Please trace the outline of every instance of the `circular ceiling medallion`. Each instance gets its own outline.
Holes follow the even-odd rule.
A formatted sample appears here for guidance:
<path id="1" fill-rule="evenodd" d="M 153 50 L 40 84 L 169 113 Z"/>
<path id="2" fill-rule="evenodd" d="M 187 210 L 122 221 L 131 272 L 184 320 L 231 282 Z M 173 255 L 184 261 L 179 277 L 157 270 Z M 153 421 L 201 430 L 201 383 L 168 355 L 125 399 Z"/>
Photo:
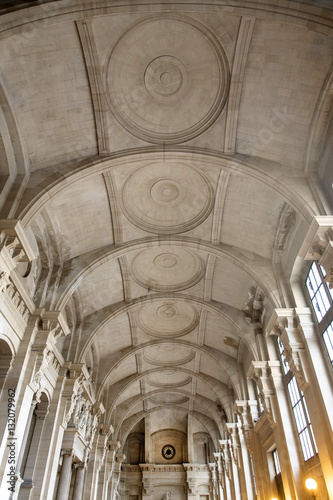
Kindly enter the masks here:
<path id="1" fill-rule="evenodd" d="M 214 194 L 212 186 L 203 173 L 185 164 L 166 162 L 147 165 L 132 173 L 127 180 L 123 188 L 122 195 L 123 211 L 128 220 L 141 229 L 152 233 L 173 234 L 189 231 L 203 222 L 211 212 L 214 202 Z M 172 267 L 172 262 L 166 260 L 164 265 Z"/>
<path id="2" fill-rule="evenodd" d="M 225 105 L 229 84 L 229 72 L 227 58 L 219 42 L 212 32 L 194 19 L 169 15 L 169 17 L 154 16 L 137 23 L 124 33 L 114 45 L 107 63 L 106 83 L 108 103 L 113 114 L 124 128 L 139 138 L 152 143 L 177 143 L 190 140 L 206 130 L 217 118 Z"/>
<path id="3" fill-rule="evenodd" d="M 182 365 L 187 363 L 193 360 L 195 356 L 195 352 L 186 347 L 173 344 L 163 344 L 157 346 L 149 347 L 145 349 L 142 355 L 143 358 L 146 362 L 156 366 L 173 366 Z"/>
<path id="4" fill-rule="evenodd" d="M 177 373 L 177 377 L 168 376 L 168 374 L 163 372 L 163 382 L 160 382 L 159 379 L 157 380 L 151 376 L 147 376 L 146 379 L 147 383 L 152 386 L 155 387 L 163 389 L 168 389 L 177 387 L 181 387 L 187 385 L 192 382 L 192 378 L 189 376 L 184 376 L 181 372 L 181 374 Z"/>
<path id="5" fill-rule="evenodd" d="M 141 286 L 156 291 L 178 291 L 187 289 L 193 286 L 201 280 L 205 273 L 205 265 L 201 257 L 191 251 L 178 247 L 161 247 L 157 248 L 149 248 L 142 251 L 136 255 L 132 262 L 131 269 L 133 279 Z M 174 305 L 161 308 L 157 314 L 161 324 L 168 323 L 162 319 L 167 320 L 179 314 L 179 312 Z M 185 327 L 184 323 L 180 323 Z"/>
<path id="6" fill-rule="evenodd" d="M 199 316 L 197 312 L 193 307 L 186 303 L 178 303 L 157 301 L 145 306 L 140 310 L 138 317 L 138 326 L 145 332 L 154 337 L 161 338 L 175 338 L 180 337 L 194 330 L 199 322 Z"/>
<path id="7" fill-rule="evenodd" d="M 156 58 L 147 65 L 144 77 L 144 83 L 147 90 L 152 97 L 158 100 L 169 102 L 174 99 L 174 97 L 177 93 L 177 99 L 179 99 L 186 89 L 188 82 L 188 77 L 186 69 L 182 62 L 175 57 L 165 55 Z"/>

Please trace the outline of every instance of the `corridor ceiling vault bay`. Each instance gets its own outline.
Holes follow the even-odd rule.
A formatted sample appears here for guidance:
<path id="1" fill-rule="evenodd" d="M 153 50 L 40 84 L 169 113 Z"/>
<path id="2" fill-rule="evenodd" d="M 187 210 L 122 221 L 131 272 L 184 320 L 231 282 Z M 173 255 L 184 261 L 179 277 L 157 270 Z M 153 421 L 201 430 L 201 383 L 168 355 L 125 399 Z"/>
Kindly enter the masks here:
<path id="1" fill-rule="evenodd" d="M 298 255 L 314 216 L 331 214 L 333 170 L 331 166 L 333 26 L 332 4 L 319 2 L 230 0 L 206 2 L 158 2 L 91 0 L 60 0 L 56 2 L 15 2 L 0 9 L 1 193 L 2 219 L 20 219 L 35 256 L 30 267 L 20 263 L 16 280 L 26 289 L 34 306 L 60 312 L 66 335 L 59 338 L 56 347 L 67 362 L 84 363 L 89 371 L 92 390 L 105 409 L 104 422 L 114 425 L 113 438 L 123 445 L 128 435 L 149 414 L 155 423 L 164 415 L 175 429 L 182 430 L 188 414 L 193 416 L 197 430 L 209 434 L 217 452 L 218 440 L 225 436 L 224 423 L 235 421 L 233 401 L 255 399 L 255 393 L 246 377 L 252 361 L 268 359 L 269 354 L 261 338 L 274 309 L 305 304 L 299 284 L 309 266 Z"/>

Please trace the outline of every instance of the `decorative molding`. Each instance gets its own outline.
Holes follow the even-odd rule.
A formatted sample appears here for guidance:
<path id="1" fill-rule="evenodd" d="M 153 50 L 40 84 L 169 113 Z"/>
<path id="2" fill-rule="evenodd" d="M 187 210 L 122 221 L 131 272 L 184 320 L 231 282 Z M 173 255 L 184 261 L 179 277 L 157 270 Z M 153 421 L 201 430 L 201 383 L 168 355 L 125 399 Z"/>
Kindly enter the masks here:
<path id="1" fill-rule="evenodd" d="M 123 186 L 121 199 L 123 212 L 127 219 L 141 230 L 162 235 L 169 235 L 187 232 L 203 223 L 208 217 L 213 209 L 214 203 L 214 190 L 208 177 L 196 166 L 185 163 L 180 160 L 172 161 L 166 159 L 162 161 L 155 161 L 142 166 L 128 176 Z"/>
<path id="2" fill-rule="evenodd" d="M 213 213 L 212 228 L 212 232 L 211 239 L 212 243 L 220 243 L 221 238 L 223 215 L 225 200 L 229 181 L 230 177 L 230 172 L 226 170 L 221 170 L 220 172 L 216 190 L 215 201 Z"/>
<path id="3" fill-rule="evenodd" d="M 16 266 L 18 262 L 28 262 L 34 260 L 36 256 L 35 252 L 27 236 L 24 228 L 20 220 L 16 219 L 0 219 L 0 259 L 1 266 L 8 275 Z"/>
<path id="4" fill-rule="evenodd" d="M 109 170 L 103 173 L 103 176 L 108 196 L 110 211 L 112 222 L 113 237 L 115 245 L 120 244 L 123 242 L 122 222 L 121 217 L 121 210 L 119 200 L 118 191 L 117 189 L 113 171 Z"/>
<path id="5" fill-rule="evenodd" d="M 242 91 L 244 77 L 248 54 L 255 22 L 255 18 L 249 17 L 242 17 L 237 40 L 231 76 L 231 81 L 227 109 L 227 113 L 225 133 L 225 143 L 224 150 L 225 154 L 234 154 L 236 147 L 236 141 L 239 109 Z"/>
<path id="6" fill-rule="evenodd" d="M 248 323 L 252 324 L 255 329 L 262 329 L 262 316 L 264 308 L 264 296 L 262 291 L 258 285 L 255 284 L 250 287 L 248 294 L 248 300 L 244 308 L 242 311 L 244 315 L 245 319 Z"/>
<path id="7" fill-rule="evenodd" d="M 305 338 L 301 321 L 296 309 L 289 308 L 287 309 L 275 309 L 267 326 L 267 330 L 269 334 L 278 336 L 284 348 L 284 355 L 288 364 L 300 387 L 303 391 L 308 387 L 309 383 L 306 375 L 302 358 L 307 357 L 307 354 L 305 348 Z"/>
<path id="8" fill-rule="evenodd" d="M 318 216 L 314 217 L 298 255 L 306 260 L 318 260 L 319 265 L 323 266 L 326 272 L 325 281 L 329 283 L 329 287 L 333 289 L 333 216 Z"/>
<path id="9" fill-rule="evenodd" d="M 106 102 L 104 89 L 101 72 L 101 65 L 99 61 L 94 35 L 90 20 L 86 18 L 83 20 L 77 20 L 76 24 L 86 65 L 87 72 L 90 86 L 97 133 L 98 145 L 98 150 L 100 155 L 108 155 L 110 152 L 110 148 L 108 127 L 107 118 L 108 107 Z"/>
<path id="10" fill-rule="evenodd" d="M 132 300 L 131 279 L 131 275 L 128 263 L 127 257 L 128 256 L 124 255 L 118 258 L 120 268 L 122 277 L 123 284 L 124 302 L 129 304 Z"/>
<path id="11" fill-rule="evenodd" d="M 209 302 L 212 298 L 213 279 L 214 275 L 214 271 L 216 260 L 216 256 L 209 254 L 207 259 L 206 270 L 204 281 L 204 300 Z"/>
<path id="12" fill-rule="evenodd" d="M 296 211 L 285 202 L 281 210 L 279 218 L 278 224 L 275 235 L 274 244 L 273 243 L 274 252 L 281 256 L 286 247 L 289 237 L 296 223 Z"/>
<path id="13" fill-rule="evenodd" d="M 216 121 L 224 108 L 228 93 L 230 76 L 227 57 L 220 43 L 213 33 L 202 24 L 192 18 L 169 13 L 165 15 L 151 15 L 137 21 L 126 31 L 122 33 L 114 45 L 107 64 L 107 98 L 112 113 L 120 124 L 130 133 L 142 140 L 158 144 L 175 144 L 190 140 L 201 134 Z M 194 45 L 200 46 L 200 51 L 194 52 L 187 49 L 183 39 L 189 40 Z M 160 37 L 161 31 L 169 31 L 172 25 L 173 37 Z M 132 78 L 134 67 L 137 78 Z M 191 85 L 187 84 L 191 74 Z M 133 50 L 128 50 L 129 43 Z M 151 120 L 156 115 L 159 119 Z"/>
<path id="14" fill-rule="evenodd" d="M 9 301 L 14 309 L 18 312 L 20 316 L 23 320 L 25 324 L 28 324 L 29 320 L 31 316 L 31 312 L 25 301 L 10 277 L 4 273 L 1 273 L 0 277 L 1 291 L 3 294 Z"/>

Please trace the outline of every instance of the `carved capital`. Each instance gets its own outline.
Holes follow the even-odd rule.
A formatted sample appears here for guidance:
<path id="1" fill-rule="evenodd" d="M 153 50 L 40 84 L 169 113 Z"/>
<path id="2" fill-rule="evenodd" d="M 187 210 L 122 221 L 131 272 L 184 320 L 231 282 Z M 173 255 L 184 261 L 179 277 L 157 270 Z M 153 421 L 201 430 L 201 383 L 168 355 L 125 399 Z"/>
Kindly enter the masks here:
<path id="1" fill-rule="evenodd" d="M 318 216 L 314 217 L 304 241 L 299 252 L 299 256 L 306 260 L 317 260 L 319 264 L 324 267 L 327 275 L 325 279 L 329 284 L 331 289 L 333 286 L 332 276 L 333 260 L 333 216 Z"/>

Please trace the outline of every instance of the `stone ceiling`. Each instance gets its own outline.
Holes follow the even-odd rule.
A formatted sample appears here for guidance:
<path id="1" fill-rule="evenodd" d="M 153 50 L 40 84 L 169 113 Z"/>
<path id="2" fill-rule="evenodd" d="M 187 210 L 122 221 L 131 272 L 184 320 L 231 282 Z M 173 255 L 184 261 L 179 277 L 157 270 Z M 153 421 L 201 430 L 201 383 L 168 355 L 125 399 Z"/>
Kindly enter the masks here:
<path id="1" fill-rule="evenodd" d="M 57 345 L 67 360 L 87 363 L 97 395 L 106 408 L 106 420 L 115 426 L 116 438 L 123 439 L 144 414 L 171 407 L 196 416 L 213 438 L 222 433 L 223 413 L 231 420 L 233 400 L 251 398 L 244 380 L 251 361 L 263 357 L 256 335 L 275 307 L 294 306 L 290 284 L 297 255 L 313 215 L 324 214 L 329 206 L 319 202 L 315 192 L 327 176 L 331 145 L 322 140 L 331 124 L 333 38 L 332 10 L 317 3 L 232 1 L 207 3 L 171 2 L 156 3 L 62 0 L 4 13 L 0 17 L 0 72 L 3 139 L 0 146 L 4 181 L 14 192 L 13 173 L 25 180 L 25 190 L 15 193 L 15 203 L 2 205 L 4 215 L 21 219 L 39 256 L 22 282 L 38 305 L 62 311 L 72 332 Z"/>

